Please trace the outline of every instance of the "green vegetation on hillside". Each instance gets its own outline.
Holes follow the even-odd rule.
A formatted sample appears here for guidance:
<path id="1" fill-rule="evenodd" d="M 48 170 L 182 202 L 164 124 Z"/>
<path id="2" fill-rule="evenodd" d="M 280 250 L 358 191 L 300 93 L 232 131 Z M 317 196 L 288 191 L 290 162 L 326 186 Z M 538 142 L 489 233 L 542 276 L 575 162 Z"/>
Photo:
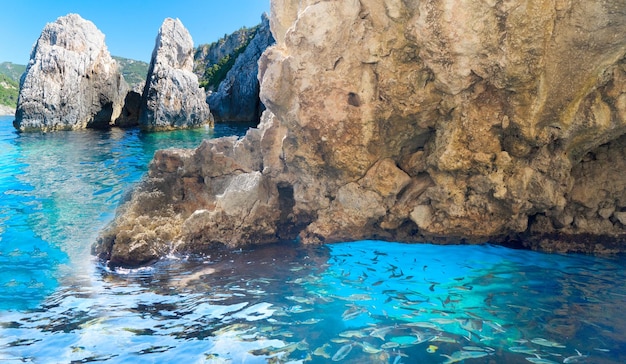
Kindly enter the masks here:
<path id="1" fill-rule="evenodd" d="M 216 63 L 212 65 L 207 65 L 204 73 L 200 80 L 200 87 L 207 89 L 216 89 L 225 78 L 227 74 L 233 66 L 239 55 L 244 52 L 247 47 L 256 34 L 261 25 L 259 25 L 251 29 L 248 36 L 243 43 L 230 54 L 223 57 Z M 245 27 L 240 29 L 241 32 Z M 225 39 L 226 35 L 222 38 Z"/>
<path id="2" fill-rule="evenodd" d="M 3 74 L 7 76 L 12 80 L 19 84 L 20 79 L 22 74 L 26 71 L 26 65 L 15 64 L 10 62 L 2 62 L 0 65 L 0 74 Z"/>
<path id="3" fill-rule="evenodd" d="M 19 86 L 18 83 L 5 74 L 0 73 L 0 105 L 7 105 L 15 108 L 17 106 L 17 102 L 19 90 Z"/>
<path id="4" fill-rule="evenodd" d="M 121 57 L 113 56 L 113 57 L 117 62 L 124 77 L 127 83 L 133 87 L 142 83 L 145 82 L 149 66 L 146 62 L 129 59 Z"/>

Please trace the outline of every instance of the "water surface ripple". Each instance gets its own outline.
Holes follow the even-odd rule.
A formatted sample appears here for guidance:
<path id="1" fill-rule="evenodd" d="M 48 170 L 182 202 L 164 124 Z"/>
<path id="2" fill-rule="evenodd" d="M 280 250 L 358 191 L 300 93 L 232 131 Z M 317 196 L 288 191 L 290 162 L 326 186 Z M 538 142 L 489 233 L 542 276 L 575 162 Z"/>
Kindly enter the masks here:
<path id="1" fill-rule="evenodd" d="M 622 256 L 551 255 L 492 246 L 434 246 L 364 241 L 309 247 L 286 243 L 232 251 L 217 251 L 206 257 L 167 257 L 152 266 L 133 270 L 110 270 L 92 259 L 87 251 L 98 231 L 110 220 L 123 193 L 142 176 L 155 149 L 170 146 L 195 146 L 202 138 L 213 137 L 219 130 L 152 134 L 129 131 L 16 134 L 8 121 L 0 119 L 0 344 L 0 362 L 67 363 L 103 362 L 112 363 L 329 363 L 626 363 L 626 317 L 622 312 L 626 304 L 625 263 Z"/>

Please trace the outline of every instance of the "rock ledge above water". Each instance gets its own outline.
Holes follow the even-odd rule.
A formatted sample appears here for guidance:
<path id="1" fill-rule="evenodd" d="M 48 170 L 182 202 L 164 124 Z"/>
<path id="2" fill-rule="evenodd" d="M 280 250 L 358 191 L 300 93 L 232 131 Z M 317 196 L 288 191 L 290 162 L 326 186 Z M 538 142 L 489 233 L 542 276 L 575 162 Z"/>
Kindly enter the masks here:
<path id="1" fill-rule="evenodd" d="M 113 264 L 143 264 L 173 251 L 203 252 L 218 244 L 232 247 L 298 238 L 305 244 L 372 238 L 408 242 L 472 243 L 490 241 L 551 251 L 578 251 L 598 253 L 626 251 L 626 177 L 626 17 L 616 9 L 626 9 L 625 0 L 552 2 L 468 2 L 461 12 L 454 0 L 413 2 L 368 0 L 328 1 L 272 0 L 270 22 L 277 44 L 266 51 L 259 62 L 262 101 L 268 109 L 258 129 L 251 129 L 244 139 L 229 138 L 207 141 L 196 150 L 169 150 L 156 153 L 148 175 L 101 238 L 94 251 Z"/>

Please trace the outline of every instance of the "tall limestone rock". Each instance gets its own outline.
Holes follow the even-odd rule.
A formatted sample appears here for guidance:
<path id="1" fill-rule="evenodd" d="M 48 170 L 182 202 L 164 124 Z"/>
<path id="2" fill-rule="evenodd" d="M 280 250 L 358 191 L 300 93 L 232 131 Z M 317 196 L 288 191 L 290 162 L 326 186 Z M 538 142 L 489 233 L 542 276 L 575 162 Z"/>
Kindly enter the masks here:
<path id="1" fill-rule="evenodd" d="M 45 26 L 32 51 L 29 63 L 20 83 L 20 91 L 14 124 L 17 129 L 23 131 L 43 130 L 43 131 L 109 127 L 120 114 L 128 86 L 119 71 L 117 64 L 111 57 L 104 42 L 105 37 L 92 22 L 82 19 L 78 14 L 68 14 Z"/>
<path id="2" fill-rule="evenodd" d="M 255 34 L 243 53 L 238 56 L 234 64 L 216 91 L 210 94 L 207 100 L 216 121 L 239 122 L 257 122 L 260 118 L 261 112 L 265 109 L 259 98 L 260 85 L 257 77 L 258 71 L 258 61 L 265 50 L 274 43 L 269 24 L 269 18 L 264 14 L 262 21 Z"/>
<path id="3" fill-rule="evenodd" d="M 193 72 L 193 56 L 194 50 L 192 37 L 179 19 L 166 18 L 159 30 L 148 73 L 142 97 L 139 120 L 140 127 L 150 130 L 164 130 L 196 127 L 210 123 L 213 119 L 205 99 L 204 91 L 199 86 L 197 77 Z"/>
<path id="4" fill-rule="evenodd" d="M 172 251 L 203 252 L 218 244 L 233 246 L 299 238 L 304 244 L 370 238 L 415 242 L 499 242 L 545 250 L 601 252 L 626 251 L 626 82 L 626 16 L 626 0 L 589 1 L 521 0 L 513 2 L 440 0 L 409 2 L 397 0 L 272 0 L 270 24 L 277 44 L 265 52 L 260 62 L 261 99 L 268 108 L 258 129 L 251 129 L 243 139 L 228 138 L 206 141 L 197 150 L 168 150 L 157 153 L 147 176 L 94 247 L 97 254 L 115 264 L 142 264 Z"/>

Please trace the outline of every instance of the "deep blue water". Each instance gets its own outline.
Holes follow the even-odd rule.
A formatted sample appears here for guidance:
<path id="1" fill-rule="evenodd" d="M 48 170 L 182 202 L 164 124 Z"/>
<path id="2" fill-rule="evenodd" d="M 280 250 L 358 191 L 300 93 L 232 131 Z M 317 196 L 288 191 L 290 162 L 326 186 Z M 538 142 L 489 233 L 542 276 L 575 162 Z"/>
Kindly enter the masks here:
<path id="1" fill-rule="evenodd" d="M 60 363 L 102 361 L 113 363 L 259 363 L 273 362 L 418 363 L 626 363 L 626 264 L 623 257 L 596 257 L 580 255 L 551 255 L 487 245 L 473 246 L 411 245 L 366 241 L 303 248 L 295 243 L 260 247 L 252 250 L 222 251 L 207 257 L 169 257 L 146 269 L 110 271 L 88 254 L 97 232 L 112 218 L 121 196 L 142 177 L 155 150 L 167 147 L 194 147 L 203 139 L 228 134 L 242 134 L 245 129 L 219 129 L 146 134 L 138 131 L 87 131 L 15 134 L 9 119 L 0 117 L 0 362 Z"/>

